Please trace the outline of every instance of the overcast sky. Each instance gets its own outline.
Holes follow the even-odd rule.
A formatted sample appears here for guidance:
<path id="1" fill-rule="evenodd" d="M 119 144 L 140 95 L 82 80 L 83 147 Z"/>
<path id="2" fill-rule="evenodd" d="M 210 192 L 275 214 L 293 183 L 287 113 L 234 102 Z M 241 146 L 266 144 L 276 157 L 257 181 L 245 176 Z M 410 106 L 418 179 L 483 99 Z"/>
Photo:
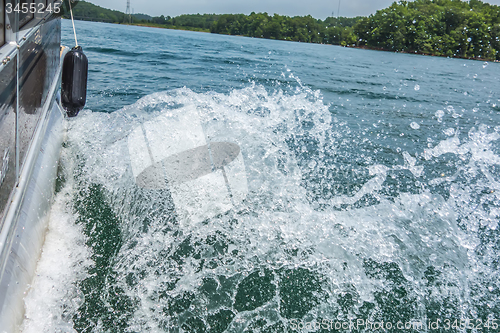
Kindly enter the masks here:
<path id="1" fill-rule="evenodd" d="M 282 15 L 295 16 L 303 16 L 309 14 L 316 18 L 322 19 L 332 15 L 332 11 L 337 16 L 340 1 L 340 15 L 350 17 L 361 15 L 366 16 L 373 13 L 378 9 L 382 9 L 389 6 L 394 0 L 246 0 L 179 0 L 175 1 L 167 0 L 131 0 L 131 7 L 135 13 L 143 13 L 155 16 L 165 15 L 174 16 L 182 14 L 209 13 L 241 13 L 248 14 L 252 12 L 267 12 L 270 14 L 277 13 Z M 118 10 L 125 12 L 126 8 L 127 0 L 86 0 L 103 7 Z M 500 0 L 483 1 L 500 6 Z"/>

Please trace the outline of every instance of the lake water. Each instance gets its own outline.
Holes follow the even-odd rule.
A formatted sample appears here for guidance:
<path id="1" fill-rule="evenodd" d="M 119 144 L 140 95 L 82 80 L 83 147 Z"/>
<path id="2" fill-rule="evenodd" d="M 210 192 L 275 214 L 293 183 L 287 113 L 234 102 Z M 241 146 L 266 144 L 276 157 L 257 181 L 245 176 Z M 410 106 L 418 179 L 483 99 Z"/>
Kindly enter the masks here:
<path id="1" fill-rule="evenodd" d="M 79 41 L 90 60 L 88 106 L 78 117 L 68 120 L 57 190 L 44 250 L 27 300 L 23 332 L 313 332 L 344 331 L 445 332 L 473 331 L 498 332 L 500 323 L 500 230 L 500 65 L 495 63 L 351 49 L 339 47 L 76 21 Z M 63 43 L 73 45 L 71 23 L 63 20 Z"/>

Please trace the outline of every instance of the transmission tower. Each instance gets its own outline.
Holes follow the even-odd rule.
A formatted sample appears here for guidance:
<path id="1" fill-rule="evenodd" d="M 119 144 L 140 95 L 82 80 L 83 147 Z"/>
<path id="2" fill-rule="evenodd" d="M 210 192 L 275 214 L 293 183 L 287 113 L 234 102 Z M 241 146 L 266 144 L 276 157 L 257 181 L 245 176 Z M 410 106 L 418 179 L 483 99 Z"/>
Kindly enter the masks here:
<path id="1" fill-rule="evenodd" d="M 126 22 L 128 18 L 128 22 L 130 24 L 132 23 L 131 14 L 130 4 L 130 0 L 127 0 L 127 7 L 124 19 L 124 22 Z"/>

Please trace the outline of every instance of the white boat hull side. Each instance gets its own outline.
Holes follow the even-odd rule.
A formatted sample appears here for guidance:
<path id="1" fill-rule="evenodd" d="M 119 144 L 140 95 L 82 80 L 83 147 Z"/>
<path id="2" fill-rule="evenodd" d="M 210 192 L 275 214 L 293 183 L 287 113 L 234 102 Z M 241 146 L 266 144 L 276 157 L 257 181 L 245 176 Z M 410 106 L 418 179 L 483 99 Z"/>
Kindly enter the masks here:
<path id="1" fill-rule="evenodd" d="M 63 139 L 63 115 L 58 105 L 54 102 L 45 119 L 45 129 L 40 147 L 28 153 L 37 154 L 30 178 L 26 189 L 17 207 L 10 207 L 16 209 L 17 225 L 11 225 L 12 240 L 0 284 L 0 333 L 7 333 L 18 332 L 24 316 L 24 303 L 23 299 L 33 278 L 45 235 L 51 203 L 54 193 L 60 151 Z"/>

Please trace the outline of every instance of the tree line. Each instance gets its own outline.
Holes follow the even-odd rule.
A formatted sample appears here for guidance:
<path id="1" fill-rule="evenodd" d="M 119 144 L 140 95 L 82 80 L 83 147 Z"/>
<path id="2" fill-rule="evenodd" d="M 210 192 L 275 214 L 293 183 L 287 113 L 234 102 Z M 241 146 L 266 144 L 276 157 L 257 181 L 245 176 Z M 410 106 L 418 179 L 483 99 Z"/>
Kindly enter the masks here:
<path id="1" fill-rule="evenodd" d="M 98 21 L 102 22 L 117 23 L 122 23 L 127 21 L 127 17 L 125 13 L 115 10 L 106 9 L 88 2 L 80 0 L 77 6 L 74 6 L 73 11 L 74 18 L 78 20 Z M 67 6 L 63 6 L 62 9 L 64 13 L 61 17 L 68 19 L 70 18 L 70 14 Z"/>
<path id="2" fill-rule="evenodd" d="M 236 35 L 240 35 L 252 37 L 293 41 L 313 43 L 320 43 L 344 45 L 351 45 L 356 43 L 356 37 L 353 27 L 362 17 L 348 18 L 336 18 L 330 17 L 325 20 L 316 19 L 311 16 L 299 16 L 291 17 L 275 14 L 271 16 L 266 13 L 256 13 L 252 12 L 250 15 L 238 14 L 229 14 L 221 15 L 219 19 L 211 26 L 210 31 L 214 33 Z"/>
<path id="3" fill-rule="evenodd" d="M 133 14 L 129 16 L 122 12 L 101 7 L 84 0 L 80 0 L 73 10 L 74 18 L 79 20 L 105 22 L 119 24 L 128 24 L 154 26 L 166 28 L 202 31 L 210 32 L 210 26 L 221 16 L 214 14 L 194 14 L 182 15 L 175 17 L 166 16 L 162 15 L 157 17 L 152 17 L 146 14 Z M 70 14 L 68 8 L 63 8 L 64 14 L 61 16 L 66 19 L 70 19 Z"/>
<path id="4" fill-rule="evenodd" d="M 400 52 L 418 53 L 452 57 L 459 57 L 490 60 L 500 60 L 500 6 L 493 5 L 477 0 L 464 1 L 458 0 L 417 0 L 413 1 L 397 1 L 390 6 L 367 17 L 329 17 L 324 20 L 316 19 L 309 15 L 291 17 L 277 14 L 271 15 L 266 13 L 236 14 L 192 14 L 173 17 L 165 16 L 152 17 L 142 14 L 132 15 L 132 24 L 149 25 L 168 28 L 204 31 L 213 33 L 313 43 L 318 43 L 370 48 Z M 125 14 L 96 6 L 88 2 L 81 1 L 75 9 L 75 16 L 99 19 L 106 22 L 123 23 L 126 19 Z"/>
<path id="5" fill-rule="evenodd" d="M 453 57 L 478 58 L 490 60 L 500 60 L 500 7 L 476 0 L 472 0 L 468 2 L 457 0 L 416 0 L 412 2 L 406 1 L 395 2 L 389 7 L 362 19 L 355 25 L 354 30 L 357 37 L 356 45 L 372 47 L 401 52 L 414 52 Z"/>

